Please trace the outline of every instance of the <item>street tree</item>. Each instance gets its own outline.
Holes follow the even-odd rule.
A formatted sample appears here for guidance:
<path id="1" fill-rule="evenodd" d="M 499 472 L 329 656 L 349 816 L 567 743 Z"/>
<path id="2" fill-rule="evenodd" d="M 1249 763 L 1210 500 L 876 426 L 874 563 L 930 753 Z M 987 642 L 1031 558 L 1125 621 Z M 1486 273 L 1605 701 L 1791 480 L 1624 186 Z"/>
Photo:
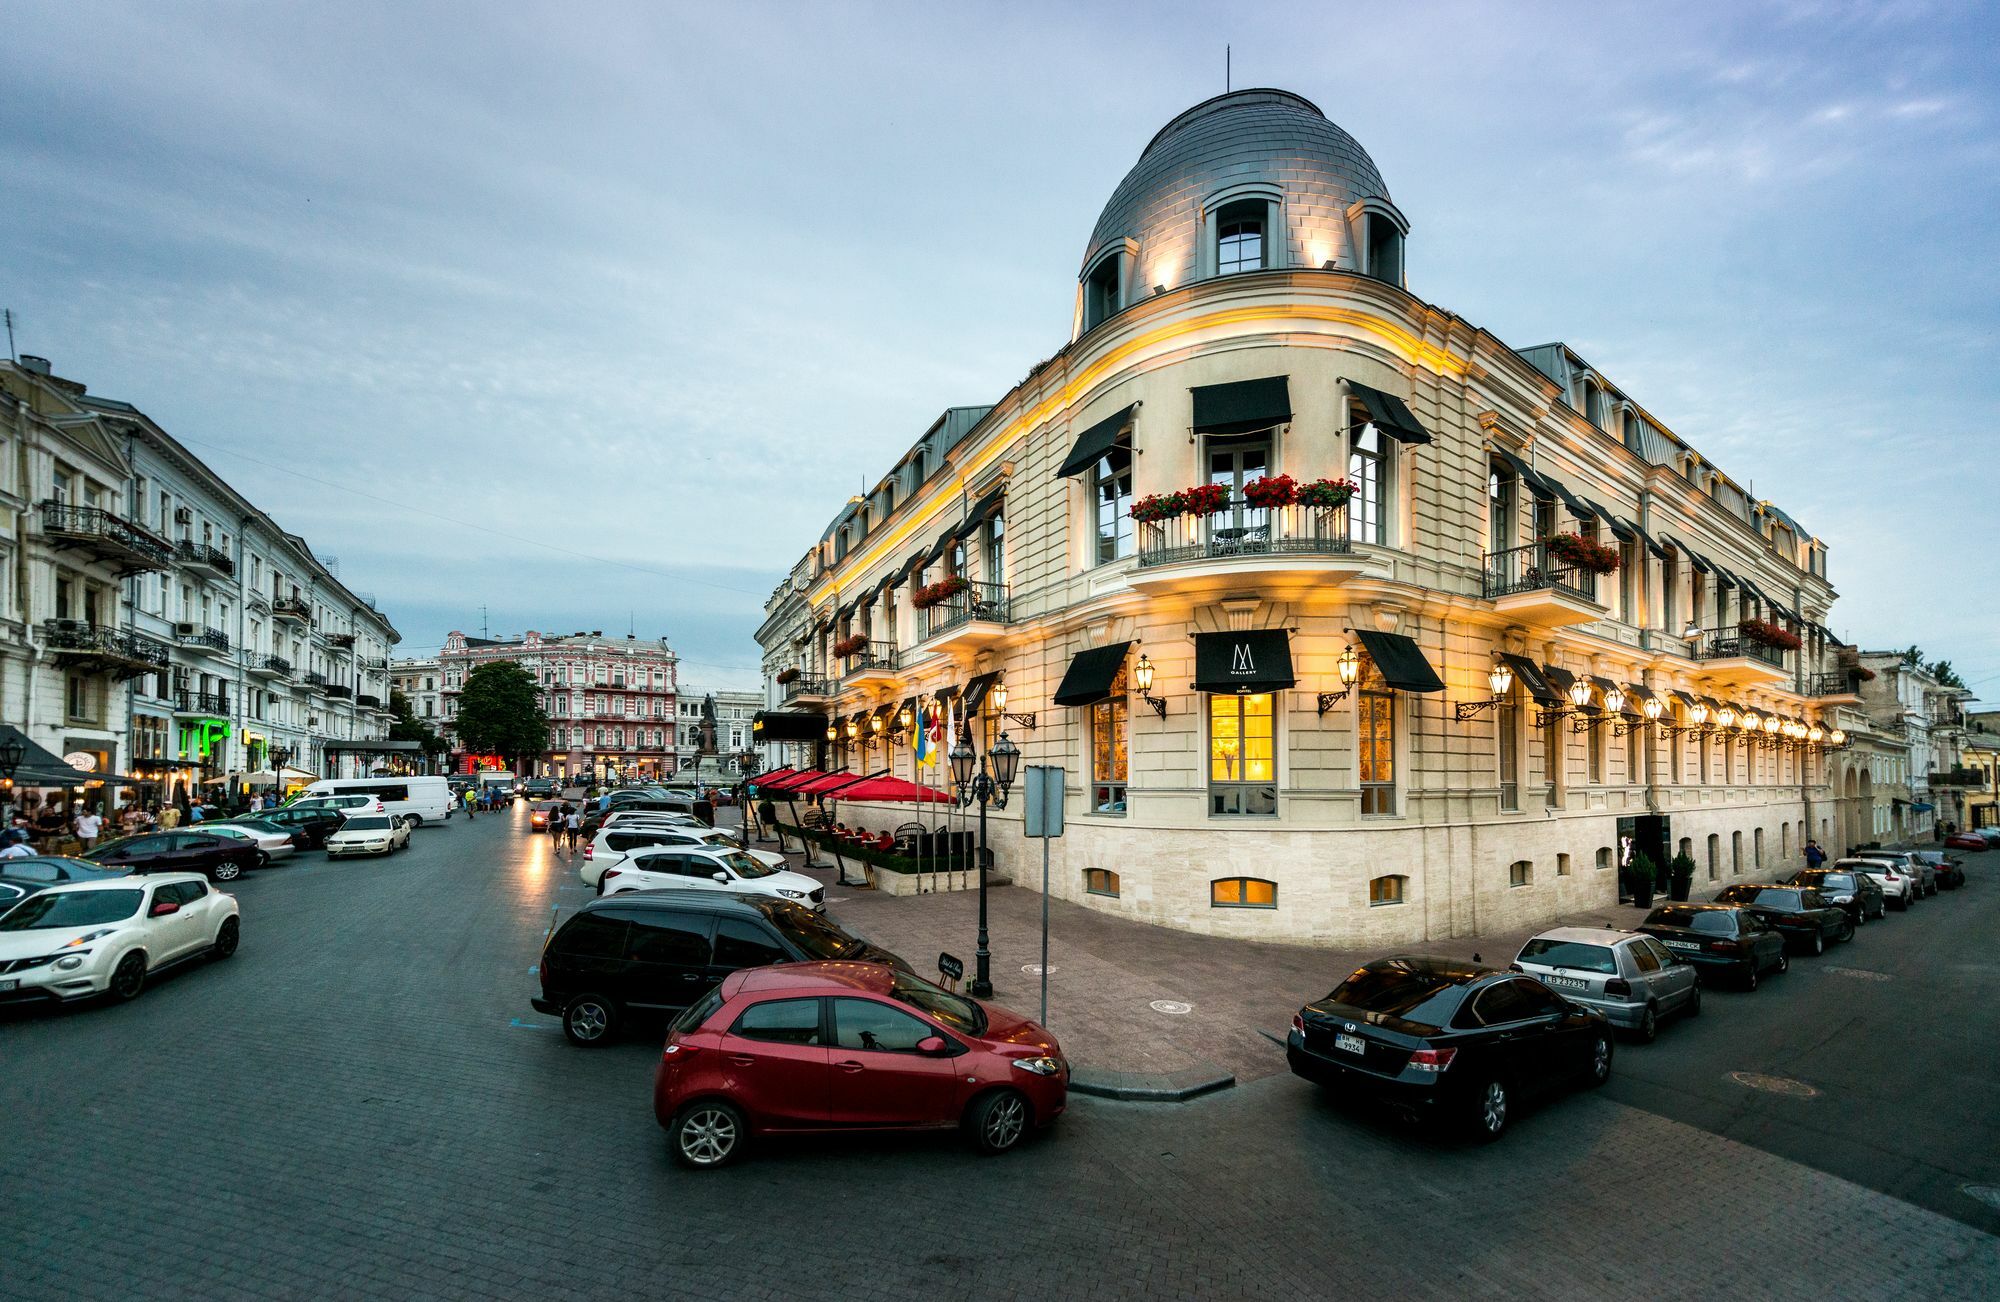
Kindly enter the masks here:
<path id="1" fill-rule="evenodd" d="M 395 719 L 389 730 L 389 739 L 417 742 L 425 755 L 433 759 L 449 748 L 449 743 L 428 723 L 416 716 L 406 694 L 393 688 L 390 697 L 390 707 Z"/>
<path id="2" fill-rule="evenodd" d="M 537 684 L 527 671 L 515 661 L 500 661 L 478 666 L 469 673 L 460 692 L 455 726 L 459 737 L 469 752 L 501 755 L 511 763 L 523 757 L 541 754 L 548 746 L 549 718 L 536 700 Z"/>

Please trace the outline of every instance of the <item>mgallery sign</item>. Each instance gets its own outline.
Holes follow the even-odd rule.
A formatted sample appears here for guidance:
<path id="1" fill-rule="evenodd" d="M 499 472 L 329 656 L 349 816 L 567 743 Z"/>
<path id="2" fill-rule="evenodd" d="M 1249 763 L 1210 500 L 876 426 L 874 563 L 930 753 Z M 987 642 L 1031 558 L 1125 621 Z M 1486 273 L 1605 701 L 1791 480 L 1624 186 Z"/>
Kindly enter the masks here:
<path id="1" fill-rule="evenodd" d="M 1269 629 L 1196 634 L 1196 670 L 1193 688 L 1199 692 L 1241 694 L 1269 692 L 1293 687 L 1295 680 L 1289 648 L 1289 631 L 1284 629 Z"/>

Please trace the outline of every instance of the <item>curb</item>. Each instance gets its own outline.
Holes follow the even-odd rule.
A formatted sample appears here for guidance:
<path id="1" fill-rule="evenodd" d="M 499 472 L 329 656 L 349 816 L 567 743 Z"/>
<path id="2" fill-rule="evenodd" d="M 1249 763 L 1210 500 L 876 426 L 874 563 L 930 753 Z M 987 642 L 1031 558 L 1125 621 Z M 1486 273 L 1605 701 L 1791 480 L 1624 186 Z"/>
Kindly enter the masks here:
<path id="1" fill-rule="evenodd" d="M 1109 1071 L 1073 1070 L 1068 1089 L 1078 1094 L 1124 1101 L 1155 1103 L 1176 1103 L 1235 1086 L 1235 1076 L 1210 1066 L 1199 1066 L 1178 1073 L 1154 1074 Z"/>

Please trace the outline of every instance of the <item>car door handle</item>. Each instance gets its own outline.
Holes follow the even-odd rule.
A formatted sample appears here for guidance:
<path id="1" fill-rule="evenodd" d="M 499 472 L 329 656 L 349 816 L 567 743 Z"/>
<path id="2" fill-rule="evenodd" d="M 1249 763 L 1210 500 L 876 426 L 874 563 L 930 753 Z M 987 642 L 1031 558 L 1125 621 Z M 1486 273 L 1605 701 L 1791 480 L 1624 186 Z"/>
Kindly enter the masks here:
<path id="1" fill-rule="evenodd" d="M 733 1065 L 747 1067 L 755 1064 L 756 1060 L 754 1057 L 735 1055 L 730 1055 L 730 1061 Z"/>
<path id="2" fill-rule="evenodd" d="M 850 1073 L 857 1073 L 864 1070 L 863 1063 L 851 1060 L 833 1064 L 840 1070 Z"/>

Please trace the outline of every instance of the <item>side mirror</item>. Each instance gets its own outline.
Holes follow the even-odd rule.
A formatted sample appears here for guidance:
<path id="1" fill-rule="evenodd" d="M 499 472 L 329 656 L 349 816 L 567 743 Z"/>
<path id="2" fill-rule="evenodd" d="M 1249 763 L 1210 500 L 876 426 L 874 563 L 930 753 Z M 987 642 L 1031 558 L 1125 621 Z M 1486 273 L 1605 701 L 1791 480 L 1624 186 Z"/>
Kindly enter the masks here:
<path id="1" fill-rule="evenodd" d="M 933 1035 L 920 1040 L 916 1045 L 916 1049 L 919 1053 L 929 1056 L 939 1056 L 947 1052 L 948 1046 L 946 1041 L 941 1037 Z"/>
<path id="2" fill-rule="evenodd" d="M 170 900 L 162 900 L 155 903 L 149 911 L 149 917 L 159 917 L 173 914 L 179 912 L 180 906 L 178 902 Z"/>
<path id="3" fill-rule="evenodd" d="M 720 883 L 728 884 L 732 880 L 729 874 L 725 871 L 718 871 L 713 876 L 714 880 Z"/>

